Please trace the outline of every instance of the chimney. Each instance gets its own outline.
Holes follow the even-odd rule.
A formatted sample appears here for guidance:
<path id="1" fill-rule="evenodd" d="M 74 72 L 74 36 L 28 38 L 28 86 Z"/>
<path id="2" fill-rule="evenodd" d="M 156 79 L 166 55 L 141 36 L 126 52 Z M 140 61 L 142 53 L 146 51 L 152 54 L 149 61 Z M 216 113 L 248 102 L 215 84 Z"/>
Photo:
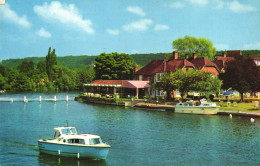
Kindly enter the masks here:
<path id="1" fill-rule="evenodd" d="M 195 53 L 193 53 L 193 59 L 194 61 L 197 57 L 197 54 Z"/>
<path id="2" fill-rule="evenodd" d="M 223 53 L 223 57 L 226 58 L 226 53 Z"/>
<path id="3" fill-rule="evenodd" d="M 136 63 L 135 65 L 135 72 L 137 72 L 139 68 L 139 67 Z"/>
<path id="4" fill-rule="evenodd" d="M 178 53 L 179 52 L 175 51 L 173 53 L 173 59 L 178 59 Z"/>
<path id="5" fill-rule="evenodd" d="M 168 55 L 166 55 L 165 60 L 168 61 Z"/>
<path id="6" fill-rule="evenodd" d="M 189 54 L 185 54 L 185 59 L 188 60 L 189 58 Z"/>
<path id="7" fill-rule="evenodd" d="M 163 62 L 163 72 L 166 72 L 166 68 L 168 57 L 167 55 Z"/>

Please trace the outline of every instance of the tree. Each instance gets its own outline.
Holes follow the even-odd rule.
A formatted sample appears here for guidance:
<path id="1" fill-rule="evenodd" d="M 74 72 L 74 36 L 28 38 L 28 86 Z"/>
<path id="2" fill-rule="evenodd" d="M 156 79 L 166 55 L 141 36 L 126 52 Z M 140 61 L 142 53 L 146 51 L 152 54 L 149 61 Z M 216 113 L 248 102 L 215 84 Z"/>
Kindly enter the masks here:
<path id="1" fill-rule="evenodd" d="M 19 74 L 16 80 L 16 83 L 12 88 L 18 91 L 31 91 L 35 90 L 36 86 L 36 85 L 29 76 L 28 76 L 24 73 L 19 73 Z"/>
<path id="2" fill-rule="evenodd" d="M 227 62 L 225 67 L 224 68 L 225 72 L 220 74 L 219 76 L 223 81 L 222 89 L 227 89 L 231 88 L 239 92 L 241 96 L 241 101 L 244 101 L 243 93 L 259 91 L 260 89 L 260 71 L 259 69 L 254 62 L 250 57 L 236 56 L 234 60 L 232 61 Z"/>
<path id="3" fill-rule="evenodd" d="M 188 70 L 185 72 L 182 70 L 178 70 L 174 73 L 170 72 L 171 73 L 165 73 L 162 77 L 161 82 L 163 83 L 159 86 L 161 87 L 166 91 L 178 90 L 181 94 L 182 99 L 186 93 L 191 92 L 198 92 L 207 96 L 208 99 L 209 95 L 213 94 L 218 92 L 221 86 L 221 81 L 217 78 L 212 76 L 211 73 L 206 72 L 198 70 L 197 71 L 193 70 Z"/>
<path id="4" fill-rule="evenodd" d="M 42 73 L 45 72 L 46 72 L 46 62 L 44 61 L 40 61 L 37 65 L 37 70 Z"/>
<path id="5" fill-rule="evenodd" d="M 183 58 L 184 58 L 186 53 L 187 54 L 197 53 L 198 58 L 199 57 L 204 57 L 210 59 L 216 54 L 216 49 L 211 41 L 205 38 L 198 38 L 186 35 L 184 38 L 179 38 L 173 41 L 172 45 L 175 50 L 179 52 L 180 57 Z"/>
<path id="6" fill-rule="evenodd" d="M 93 67 L 89 66 L 88 66 L 83 70 L 81 70 L 77 72 L 77 83 L 76 81 L 77 85 L 76 86 L 80 89 L 84 88 L 83 87 L 83 84 L 90 83 L 92 82 L 95 76 L 95 73 Z"/>
<path id="7" fill-rule="evenodd" d="M 3 76 L 5 76 L 5 67 L 1 65 L 0 66 L 0 74 Z"/>
<path id="8" fill-rule="evenodd" d="M 0 90 L 5 89 L 3 88 L 6 83 L 6 81 L 5 76 L 4 78 L 0 72 Z"/>
<path id="9" fill-rule="evenodd" d="M 57 65 L 55 50 L 54 48 L 51 52 L 51 47 L 49 47 L 48 54 L 46 56 L 46 71 L 50 81 L 51 79 L 52 81 L 53 70 L 53 66 L 56 65 Z"/>
<path id="10" fill-rule="evenodd" d="M 6 74 L 5 72 L 7 80 L 5 85 L 4 88 L 5 89 L 10 90 L 14 90 L 17 83 L 17 79 L 19 75 L 19 71 L 16 69 L 11 68 L 9 69 L 10 68 L 6 69 Z"/>
<path id="11" fill-rule="evenodd" d="M 127 54 L 122 53 L 120 54 L 114 52 L 110 54 L 102 53 L 98 56 L 95 59 L 94 69 L 95 71 L 95 78 L 97 79 L 101 79 L 106 80 L 104 79 L 113 80 L 122 80 L 133 79 L 134 75 L 135 65 L 135 63 L 132 57 Z"/>
<path id="12" fill-rule="evenodd" d="M 26 61 L 22 61 L 21 65 L 20 63 L 19 66 L 16 68 L 20 71 L 18 72 L 24 73 L 28 76 L 32 76 L 34 72 L 34 65 L 33 61 L 28 62 Z"/>

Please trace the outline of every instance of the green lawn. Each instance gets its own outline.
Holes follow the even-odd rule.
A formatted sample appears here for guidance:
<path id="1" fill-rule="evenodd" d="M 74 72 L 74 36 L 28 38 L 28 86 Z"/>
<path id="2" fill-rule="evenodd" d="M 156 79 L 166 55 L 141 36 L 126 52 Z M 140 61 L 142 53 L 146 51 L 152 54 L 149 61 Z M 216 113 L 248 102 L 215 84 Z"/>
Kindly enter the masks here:
<path id="1" fill-rule="evenodd" d="M 221 110 L 239 111 L 248 112 L 255 112 L 260 113 L 260 109 L 259 111 L 255 106 L 255 103 L 240 103 L 234 104 L 232 103 L 228 105 L 226 102 L 221 102 L 217 104 L 221 106 L 220 109 Z"/>

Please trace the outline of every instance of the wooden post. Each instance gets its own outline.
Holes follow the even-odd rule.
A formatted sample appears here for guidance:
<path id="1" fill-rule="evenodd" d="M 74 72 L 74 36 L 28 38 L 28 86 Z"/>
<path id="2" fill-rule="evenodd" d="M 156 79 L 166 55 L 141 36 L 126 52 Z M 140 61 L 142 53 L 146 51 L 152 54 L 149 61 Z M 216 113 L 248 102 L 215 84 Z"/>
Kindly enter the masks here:
<path id="1" fill-rule="evenodd" d="M 136 95 L 138 100 L 138 94 L 139 96 L 138 92 L 139 94 L 138 89 L 137 87 L 136 91 Z"/>

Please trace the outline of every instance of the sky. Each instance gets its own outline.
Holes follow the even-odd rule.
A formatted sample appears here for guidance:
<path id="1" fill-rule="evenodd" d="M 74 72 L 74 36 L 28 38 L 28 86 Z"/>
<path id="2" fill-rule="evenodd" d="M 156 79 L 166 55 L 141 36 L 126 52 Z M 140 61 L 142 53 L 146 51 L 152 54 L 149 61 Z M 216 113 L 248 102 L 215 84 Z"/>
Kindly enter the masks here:
<path id="1" fill-rule="evenodd" d="M 109 53 L 113 52 L 133 54 L 138 53 L 166 53 L 174 51 L 172 48 L 172 42 L 178 38 L 182 38 L 186 35 L 206 38 L 213 42 L 214 47 L 218 50 L 237 50 L 260 49 L 260 0 L 62 0 L 58 1 L 44 0 L 0 0 L 0 42 L 0 60 L 30 57 L 45 57 L 49 47 L 55 48 L 57 56 L 78 55 L 98 55 L 103 52 Z"/>

